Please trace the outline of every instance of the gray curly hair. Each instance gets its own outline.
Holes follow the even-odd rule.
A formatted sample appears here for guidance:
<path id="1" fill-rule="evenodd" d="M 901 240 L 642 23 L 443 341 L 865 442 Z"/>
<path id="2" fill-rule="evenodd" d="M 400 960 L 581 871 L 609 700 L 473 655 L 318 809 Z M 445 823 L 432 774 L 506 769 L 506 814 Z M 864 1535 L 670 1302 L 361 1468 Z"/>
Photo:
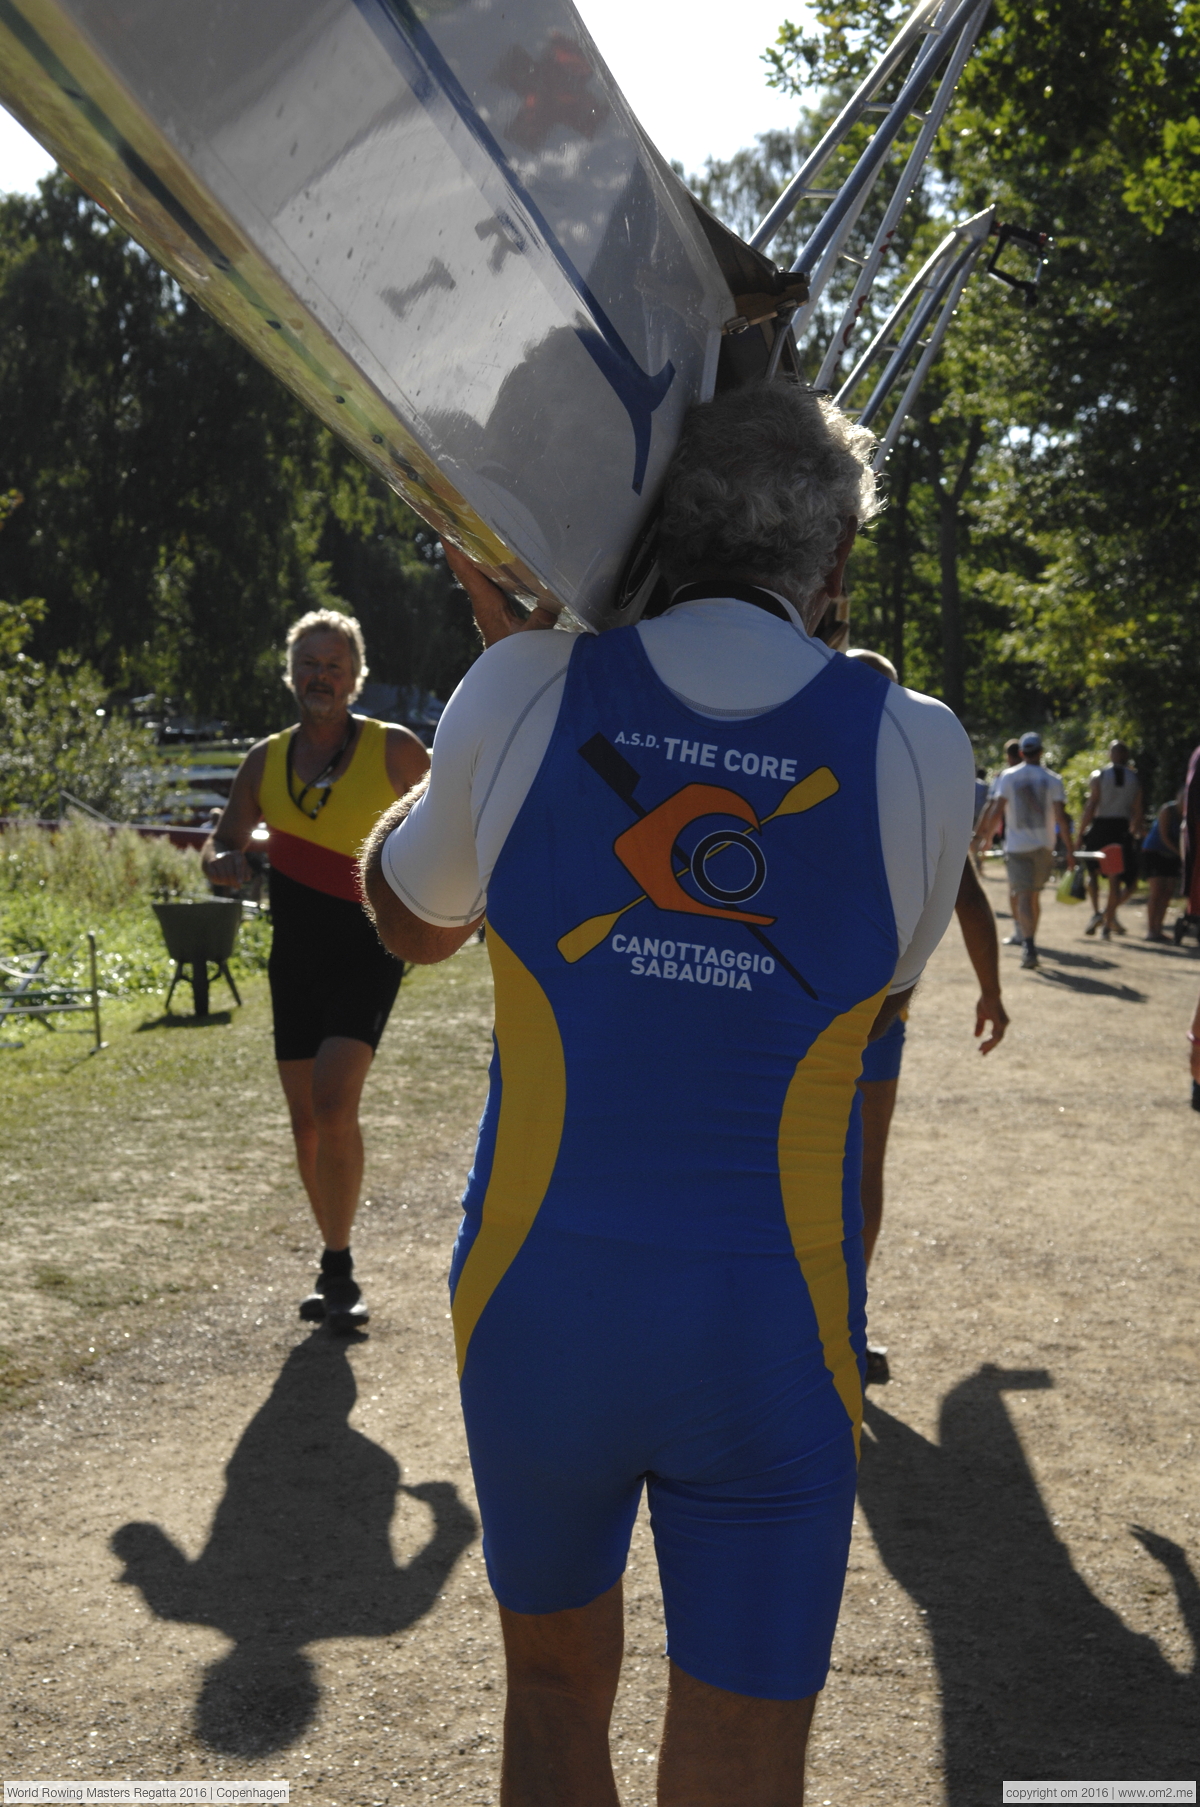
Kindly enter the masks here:
<path id="1" fill-rule="evenodd" d="M 366 661 L 365 642 L 361 626 L 356 618 L 330 608 L 310 610 L 292 625 L 286 637 L 284 661 L 285 667 L 284 681 L 288 688 L 294 690 L 294 668 L 297 644 L 307 635 L 316 632 L 336 632 L 344 638 L 349 647 L 352 668 L 356 682 L 350 701 L 357 699 L 369 674 L 369 668 Z"/>
<path id="2" fill-rule="evenodd" d="M 806 598 L 815 597 L 834 562 L 837 547 L 851 516 L 861 525 L 880 511 L 875 475 L 869 467 L 876 443 L 873 433 L 852 423 L 832 401 L 793 382 L 778 380 L 736 388 L 690 410 L 667 475 L 658 546 L 660 565 L 672 590 L 709 570 L 739 571 L 793 585 Z"/>

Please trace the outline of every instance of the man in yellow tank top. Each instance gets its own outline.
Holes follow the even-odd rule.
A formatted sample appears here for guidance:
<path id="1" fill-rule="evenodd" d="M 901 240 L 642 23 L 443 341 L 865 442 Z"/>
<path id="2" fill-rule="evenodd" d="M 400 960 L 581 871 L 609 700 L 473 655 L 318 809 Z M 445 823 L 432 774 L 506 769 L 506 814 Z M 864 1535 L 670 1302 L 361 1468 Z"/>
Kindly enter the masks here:
<path id="1" fill-rule="evenodd" d="M 357 1114 L 362 1087 L 399 986 L 403 965 L 384 950 L 360 905 L 354 857 L 381 813 L 422 778 L 430 763 L 425 748 L 411 731 L 350 713 L 368 672 L 359 622 L 334 610 L 318 610 L 301 617 L 286 636 L 286 681 L 296 697 L 299 723 L 254 745 L 236 774 L 228 803 L 202 853 L 203 868 L 213 884 L 239 886 L 251 876 L 244 854 L 256 825 L 268 825 L 273 942 L 269 966 L 276 1060 L 290 1112 L 298 1166 L 324 1245 L 316 1288 L 300 1305 L 301 1316 L 345 1333 L 367 1322 L 368 1311 L 354 1276 L 350 1241 L 363 1173 L 363 1143 Z"/>

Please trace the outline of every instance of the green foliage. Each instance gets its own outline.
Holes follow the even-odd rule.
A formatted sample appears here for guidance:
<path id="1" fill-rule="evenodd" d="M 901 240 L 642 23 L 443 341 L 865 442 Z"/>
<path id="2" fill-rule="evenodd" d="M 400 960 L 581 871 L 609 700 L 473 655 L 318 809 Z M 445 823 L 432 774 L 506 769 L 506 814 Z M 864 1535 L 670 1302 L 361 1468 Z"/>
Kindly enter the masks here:
<path id="1" fill-rule="evenodd" d="M 152 813 L 164 790 L 156 747 L 146 731 L 106 708 L 107 690 L 93 669 L 64 653 L 51 668 L 32 658 L 23 650 L 46 609 L 40 598 L 20 605 L 0 602 L 0 815 L 59 815 L 64 791 L 111 819 L 124 820 Z"/>
<path id="2" fill-rule="evenodd" d="M 144 838 L 128 828 L 108 829 L 75 813 L 53 832 L 30 823 L 13 824 L 0 837 L 0 953 L 52 952 L 57 976 L 81 982 L 87 977 L 86 931 L 96 932 L 102 993 L 106 997 L 165 992 L 172 970 L 151 905 L 156 900 L 209 897 L 196 851 L 175 849 L 166 839 Z M 264 919 L 242 923 L 233 964 L 234 973 L 263 970 L 269 953 L 270 929 Z"/>
<path id="3" fill-rule="evenodd" d="M 58 829 L 48 830 L 28 822 L 11 825 L 0 838 L 0 907 L 9 908 L 21 896 L 42 895 L 81 913 L 105 915 L 156 899 L 204 898 L 210 895 L 196 851 L 174 847 L 166 838 L 144 838 L 128 827 L 109 829 L 72 812 Z"/>
<path id="4" fill-rule="evenodd" d="M 103 687 L 126 697 L 153 690 L 204 716 L 216 715 L 252 732 L 278 726 L 290 717 L 277 654 L 287 627 L 299 611 L 331 601 L 366 617 L 373 627 L 369 653 L 374 678 L 448 693 L 477 652 L 467 609 L 425 528 L 254 360 L 185 296 L 66 176 L 43 182 L 38 197 L 0 197 L 0 418 L 21 425 L 0 437 L 0 493 L 15 489 L 25 501 L 0 538 L 0 595 L 46 598 L 30 651 L 50 666 L 64 652 L 93 666 Z"/>
<path id="5" fill-rule="evenodd" d="M 947 697 L 982 743 L 1031 725 L 1053 726 L 1067 758 L 1091 758 L 1113 728 L 1129 740 L 1152 789 L 1170 790 L 1200 730 L 1193 675 L 1200 660 L 1200 391 L 1194 347 L 1195 294 L 1200 283 L 1200 106 L 1200 0 L 996 0 L 935 147 L 935 165 L 910 207 L 874 301 L 874 320 L 950 221 L 995 202 L 1000 218 L 1052 232 L 1057 240 L 1038 308 L 1029 314 L 981 274 L 969 286 L 944 351 L 888 465 L 888 507 L 853 563 L 855 637 L 888 651 L 911 682 Z M 799 136 L 807 143 L 899 23 L 900 11 L 875 1 L 818 8 L 811 33 L 786 23 L 766 57 L 773 82 L 809 103 Z M 716 187 L 751 192 L 756 176 L 732 165 L 709 169 Z"/>

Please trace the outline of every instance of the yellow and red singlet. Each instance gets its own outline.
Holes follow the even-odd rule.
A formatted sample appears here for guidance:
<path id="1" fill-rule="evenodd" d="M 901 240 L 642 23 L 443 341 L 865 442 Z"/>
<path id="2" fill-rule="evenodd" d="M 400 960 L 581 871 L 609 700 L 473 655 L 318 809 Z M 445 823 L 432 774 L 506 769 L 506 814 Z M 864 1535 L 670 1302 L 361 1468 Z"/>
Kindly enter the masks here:
<path id="1" fill-rule="evenodd" d="M 359 718 L 359 735 L 348 766 L 332 785 L 327 801 L 314 819 L 298 806 L 288 789 L 287 749 L 296 731 L 295 727 L 270 736 L 258 803 L 270 832 L 269 855 L 273 869 L 322 893 L 356 903 L 360 901 L 355 864 L 359 849 L 380 816 L 397 798 L 386 765 L 386 725 L 371 718 Z"/>

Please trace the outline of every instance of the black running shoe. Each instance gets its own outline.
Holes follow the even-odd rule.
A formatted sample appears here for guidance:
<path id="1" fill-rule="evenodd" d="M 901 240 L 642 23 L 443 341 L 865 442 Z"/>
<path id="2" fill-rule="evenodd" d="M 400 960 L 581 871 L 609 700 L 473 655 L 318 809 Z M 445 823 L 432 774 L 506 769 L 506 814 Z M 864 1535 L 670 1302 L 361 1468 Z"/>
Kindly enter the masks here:
<path id="1" fill-rule="evenodd" d="M 868 1345 L 866 1353 L 866 1386 L 887 1384 L 891 1379 L 886 1347 Z"/>
<path id="2" fill-rule="evenodd" d="M 299 1315 L 302 1320 L 309 1322 L 322 1322 L 325 1318 L 327 1309 L 325 1295 L 327 1282 L 325 1276 L 319 1273 L 312 1292 L 299 1303 Z"/>
<path id="3" fill-rule="evenodd" d="M 322 1276 L 321 1283 L 325 1321 L 330 1329 L 337 1334 L 349 1334 L 364 1327 L 369 1322 L 369 1311 L 356 1281 L 349 1277 L 337 1278 Z"/>

